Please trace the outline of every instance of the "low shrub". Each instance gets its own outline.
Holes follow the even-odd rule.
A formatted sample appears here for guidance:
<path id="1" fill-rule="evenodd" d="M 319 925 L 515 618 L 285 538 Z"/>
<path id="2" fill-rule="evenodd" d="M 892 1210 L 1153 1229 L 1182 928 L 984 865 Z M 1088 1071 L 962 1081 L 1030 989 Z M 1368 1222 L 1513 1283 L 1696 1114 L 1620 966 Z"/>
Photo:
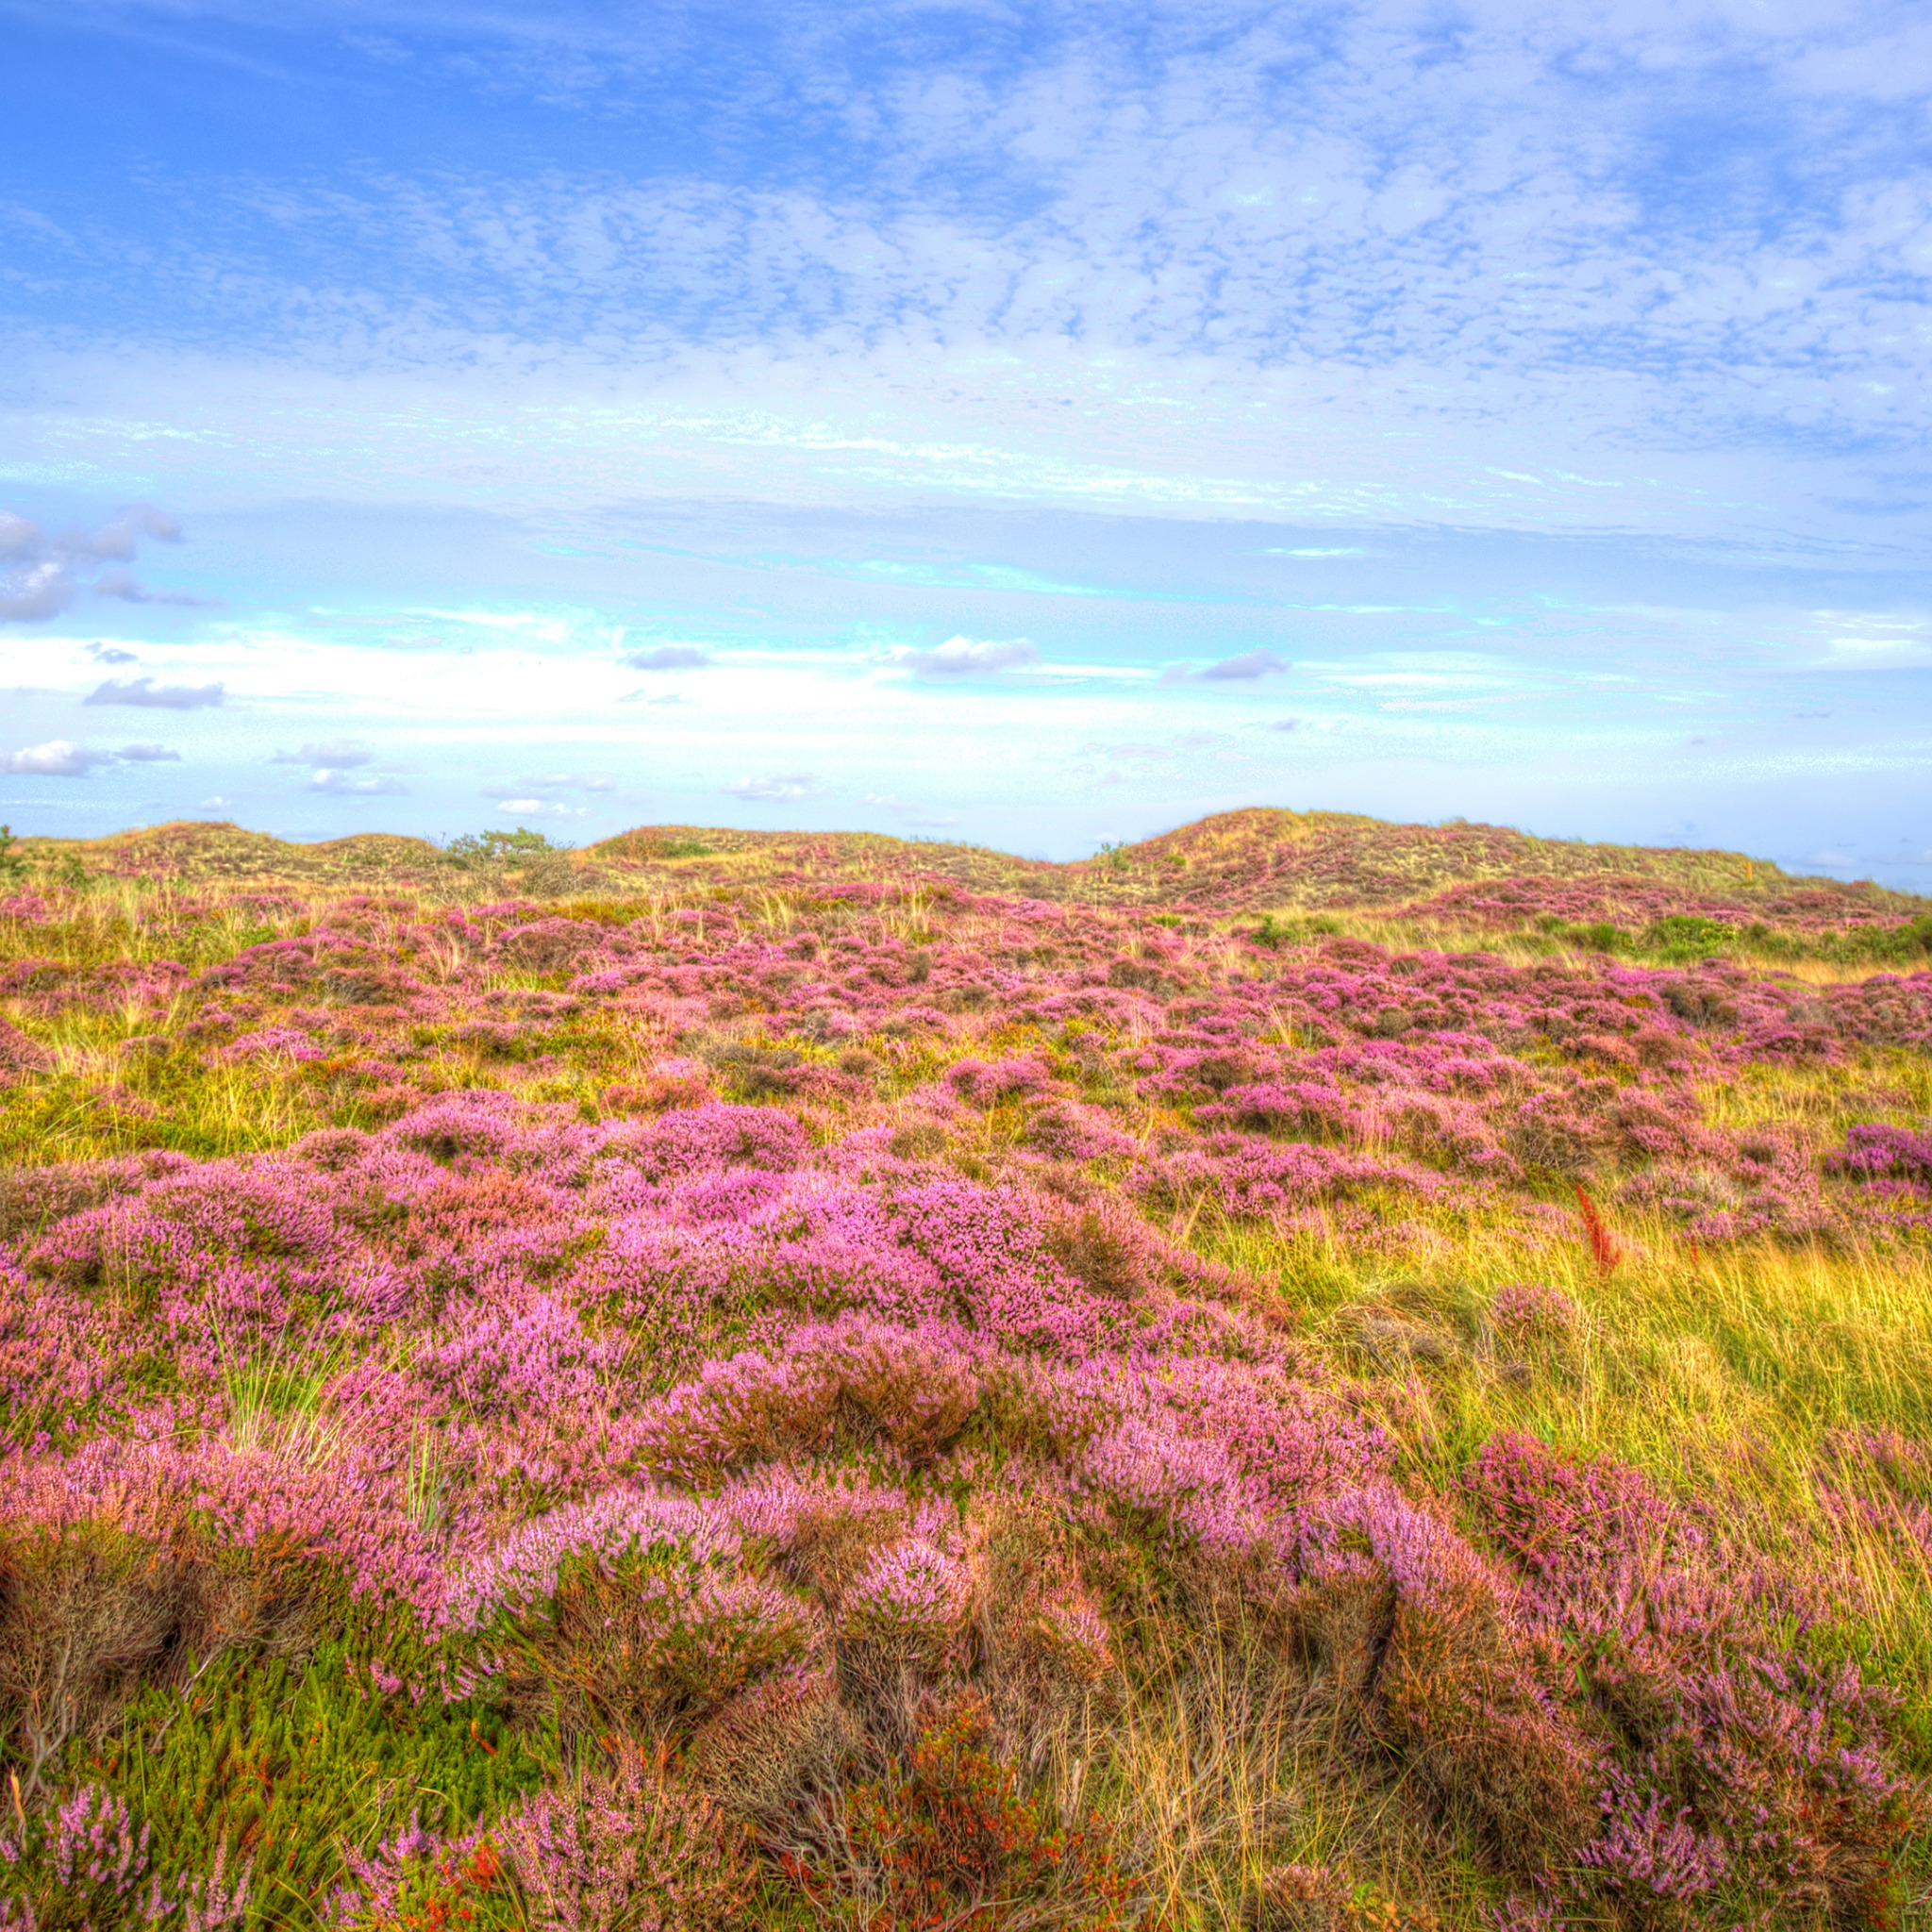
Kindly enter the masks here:
<path id="1" fill-rule="evenodd" d="M 819 1855 L 791 1854 L 786 1867 L 824 1919 L 866 1932 L 934 1932 L 955 1925 L 1016 1928 L 1048 1922 L 1084 1932 L 1112 1932 L 1132 1923 L 1132 1888 L 1119 1872 L 1102 1836 L 1090 1822 L 1063 1827 L 1047 1803 L 1026 1794 L 1017 1774 L 986 1749 L 990 1715 L 973 1693 L 961 1693 L 924 1711 L 905 1757 L 891 1759 L 876 1776 L 847 1790 L 832 1816 L 829 1849 Z"/>

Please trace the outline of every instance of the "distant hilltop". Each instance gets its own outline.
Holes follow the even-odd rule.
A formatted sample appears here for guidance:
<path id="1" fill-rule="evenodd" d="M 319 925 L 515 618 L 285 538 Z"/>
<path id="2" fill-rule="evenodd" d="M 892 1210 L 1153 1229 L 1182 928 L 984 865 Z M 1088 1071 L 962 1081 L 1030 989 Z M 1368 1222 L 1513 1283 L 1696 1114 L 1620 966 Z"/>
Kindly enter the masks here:
<path id="1" fill-rule="evenodd" d="M 165 879 L 181 887 L 390 886 L 440 896 L 616 897 L 708 888 L 831 888 L 843 883 L 941 887 L 1016 899 L 1165 909 L 1209 919 L 1254 913 L 1407 916 L 1482 930 L 1610 920 L 1707 919 L 1728 924 L 1890 924 L 1924 916 L 1927 901 L 1870 883 L 1792 876 L 1772 863 L 1734 852 L 1557 841 L 1483 824 L 1408 824 L 1345 813 L 1255 808 L 1213 815 L 1156 837 L 1070 863 L 1026 859 L 981 846 L 904 840 L 868 832 L 764 832 L 683 825 L 644 825 L 578 849 L 559 848 L 533 832 L 479 834 L 441 848 L 425 840 L 377 833 L 297 844 L 225 823 L 180 822 L 85 841 L 22 839 L 5 863 L 15 886 L 103 877 Z"/>

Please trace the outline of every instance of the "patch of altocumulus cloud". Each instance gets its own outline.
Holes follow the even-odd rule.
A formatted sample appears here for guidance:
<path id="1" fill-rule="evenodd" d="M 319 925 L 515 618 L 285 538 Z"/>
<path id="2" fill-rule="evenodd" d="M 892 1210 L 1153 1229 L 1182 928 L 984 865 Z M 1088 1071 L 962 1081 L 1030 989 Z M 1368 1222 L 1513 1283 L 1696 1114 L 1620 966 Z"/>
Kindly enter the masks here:
<path id="1" fill-rule="evenodd" d="M 0 622 L 37 623 L 59 615 L 87 589 L 101 596 L 131 603 L 208 608 L 210 601 L 180 592 L 155 590 L 141 583 L 125 564 L 136 557 L 138 541 L 145 537 L 174 544 L 183 541 L 183 531 L 175 518 L 147 504 L 125 508 L 92 532 L 73 528 L 49 533 L 36 520 L 13 511 L 0 511 Z"/>
<path id="2" fill-rule="evenodd" d="M 628 31 L 524 1 L 395 23 L 396 59 L 375 59 L 322 8 L 278 11 L 272 32 L 239 7 L 204 10 L 196 40 L 132 80 L 159 100 L 219 94 L 218 64 L 248 53 L 262 114 L 211 118 L 137 175 L 54 120 L 8 200 L 42 234 L 32 291 L 13 294 L 31 351 L 69 373 L 47 426 L 84 467 L 118 434 L 140 437 L 143 461 L 376 494 L 477 487 L 582 505 L 637 494 L 874 497 L 911 486 L 1107 504 L 1308 507 L 1334 518 L 1657 530 L 1774 525 L 1791 537 L 1846 473 L 1906 458 L 1932 423 L 1918 311 L 1932 267 L 1932 174 L 1924 135 L 1932 30 L 1911 0 L 1688 0 L 1482 9 L 1450 28 L 1422 0 L 1341 0 L 1319 16 L 1187 5 L 1119 12 L 1035 3 L 934 38 L 874 8 L 759 6 L 690 19 L 641 52 Z M 25 56 L 54 88 L 78 82 L 120 34 L 149 35 L 145 7 L 108 0 L 43 28 Z M 355 166 L 266 132 L 282 90 L 306 111 L 356 115 Z M 426 129 L 488 124 L 522 165 L 464 165 Z M 571 47 L 567 91 L 531 88 L 527 51 Z M 1875 473 L 1866 504 L 1906 501 Z M 637 129 L 614 160 L 612 115 Z M 1712 496 L 1718 469 L 1747 493 Z"/>
<path id="3" fill-rule="evenodd" d="M 225 687 L 220 683 L 193 686 L 157 683 L 152 677 L 144 676 L 129 679 L 109 679 L 81 701 L 88 706 L 110 706 L 183 710 L 218 707 L 225 703 Z"/>

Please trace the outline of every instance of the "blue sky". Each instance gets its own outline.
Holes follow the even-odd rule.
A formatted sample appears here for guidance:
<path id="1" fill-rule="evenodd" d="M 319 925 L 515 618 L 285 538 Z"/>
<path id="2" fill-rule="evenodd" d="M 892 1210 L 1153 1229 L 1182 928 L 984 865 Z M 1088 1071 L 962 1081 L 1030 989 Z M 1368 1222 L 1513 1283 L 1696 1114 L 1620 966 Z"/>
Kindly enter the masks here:
<path id="1" fill-rule="evenodd" d="M 169 817 L 221 816 L 293 836 L 528 824 L 575 841 L 650 821 L 871 827 L 1066 857 L 1241 803 L 1500 819 L 1548 834 L 1740 845 L 1792 865 L 1932 889 L 1932 14 L 1921 4 L 1613 0 L 1586 5 L 589 7 L 340 0 L 0 0 L 0 810 L 18 829 L 87 834 Z"/>

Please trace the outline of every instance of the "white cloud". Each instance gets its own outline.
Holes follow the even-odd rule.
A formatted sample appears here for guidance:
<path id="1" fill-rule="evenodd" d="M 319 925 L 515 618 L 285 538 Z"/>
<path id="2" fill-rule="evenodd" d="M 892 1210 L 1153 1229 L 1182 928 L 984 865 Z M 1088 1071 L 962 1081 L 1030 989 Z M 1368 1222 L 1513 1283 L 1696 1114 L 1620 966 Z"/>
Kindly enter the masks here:
<path id="1" fill-rule="evenodd" d="M 1041 655 L 1030 640 L 979 641 L 958 634 L 932 649 L 900 648 L 893 660 L 911 670 L 917 677 L 940 679 L 987 675 L 1005 670 L 1037 664 Z"/>
<path id="2" fill-rule="evenodd" d="M 132 603 L 195 608 L 216 608 L 218 600 L 203 599 L 185 592 L 157 591 L 139 582 L 125 567 L 117 567 L 103 573 L 92 581 L 92 589 L 94 594 Z"/>
<path id="3" fill-rule="evenodd" d="M 0 575 L 0 621 L 31 622 L 54 617 L 66 608 L 77 593 L 77 588 L 65 563 L 55 558 L 32 563 L 10 574 Z"/>
<path id="4" fill-rule="evenodd" d="M 1257 649 L 1212 663 L 1200 674 L 1205 681 L 1253 681 L 1265 676 L 1284 674 L 1291 668 L 1287 661 L 1271 650 Z"/>
<path id="5" fill-rule="evenodd" d="M 1181 666 L 1172 667 L 1163 674 L 1163 682 L 1252 682 L 1267 676 L 1283 675 L 1292 667 L 1271 649 L 1258 648 L 1249 652 L 1213 662 L 1196 673 Z"/>
<path id="6" fill-rule="evenodd" d="M 794 802 L 817 795 L 824 789 L 810 774 L 790 774 L 741 779 L 725 788 L 726 794 L 749 801 L 769 802 Z"/>
<path id="7" fill-rule="evenodd" d="M 115 763 L 117 755 L 110 751 L 96 751 L 65 740 L 53 740 L 41 744 L 0 755 L 0 772 L 17 775 L 84 776 L 93 766 Z"/>
<path id="8" fill-rule="evenodd" d="M 303 743 L 296 751 L 276 750 L 270 758 L 271 763 L 325 767 L 344 772 L 372 762 L 373 753 L 359 741 L 345 738 L 323 741 Z"/>
<path id="9" fill-rule="evenodd" d="M 663 645 L 626 656 L 621 661 L 625 667 L 634 670 L 654 671 L 709 668 L 714 661 L 708 653 L 695 647 L 680 645 Z"/>
<path id="10" fill-rule="evenodd" d="M 1827 642 L 1830 659 L 1840 668 L 1871 669 L 1932 663 L 1932 641 L 1907 635 L 1835 637 Z"/>
<path id="11" fill-rule="evenodd" d="M 153 764 L 180 762 L 180 753 L 158 743 L 129 743 L 119 750 L 96 749 L 64 740 L 55 740 L 9 753 L 0 753 L 0 772 L 20 775 L 84 776 L 92 768 L 119 764 Z"/>
<path id="12" fill-rule="evenodd" d="M 588 816 L 588 808 L 567 806 L 559 803 L 533 798 L 511 798 L 498 801 L 496 808 L 498 813 L 526 817 L 578 818 Z"/>
<path id="13" fill-rule="evenodd" d="M 145 536 L 179 542 L 183 532 L 175 519 L 147 504 L 125 508 L 94 533 L 70 529 L 49 537 L 37 521 L 15 512 L 0 510 L 0 557 L 18 559 L 13 569 L 0 573 L 0 622 L 37 622 L 57 616 L 89 585 L 99 594 L 130 602 L 199 606 L 205 601 L 180 593 L 153 591 L 140 584 L 121 563 L 135 558 L 138 538 Z M 118 567 L 101 572 L 99 564 L 113 559 Z"/>
<path id="14" fill-rule="evenodd" d="M 349 796 L 405 795 L 408 789 L 396 776 L 385 774 L 357 776 L 342 768 L 317 768 L 311 774 L 306 789 L 309 791 Z"/>

